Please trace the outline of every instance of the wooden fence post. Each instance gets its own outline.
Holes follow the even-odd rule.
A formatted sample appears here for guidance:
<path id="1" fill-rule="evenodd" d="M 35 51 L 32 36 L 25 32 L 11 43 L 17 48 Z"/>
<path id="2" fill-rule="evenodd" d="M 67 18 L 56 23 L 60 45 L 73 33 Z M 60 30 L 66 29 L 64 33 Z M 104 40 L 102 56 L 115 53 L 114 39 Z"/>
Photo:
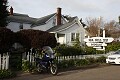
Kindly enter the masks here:
<path id="1" fill-rule="evenodd" d="M 7 52 L 6 59 L 6 69 L 10 68 L 9 67 L 9 56 Z"/>
<path id="2" fill-rule="evenodd" d="M 27 61 L 29 61 L 29 57 L 30 53 L 28 51 L 27 57 Z"/>
<path id="3" fill-rule="evenodd" d="M 30 52 L 30 60 L 29 58 L 31 64 L 32 60 L 32 52 Z"/>
<path id="4" fill-rule="evenodd" d="M 5 62 L 6 58 L 5 60 L 6 56 L 5 58 L 5 53 L 3 53 L 2 64 L 2 69 L 5 69 Z"/>

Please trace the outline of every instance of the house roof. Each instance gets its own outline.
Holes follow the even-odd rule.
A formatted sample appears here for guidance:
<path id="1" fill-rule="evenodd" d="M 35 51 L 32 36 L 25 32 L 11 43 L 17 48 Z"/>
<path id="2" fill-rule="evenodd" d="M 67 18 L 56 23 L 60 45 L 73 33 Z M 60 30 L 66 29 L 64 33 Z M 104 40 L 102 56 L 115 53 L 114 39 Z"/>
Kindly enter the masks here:
<path id="1" fill-rule="evenodd" d="M 23 14 L 13 13 L 15 14 L 8 16 L 8 18 L 7 18 L 9 22 L 15 22 L 24 23 L 28 23 L 32 24 L 36 22 L 35 21 L 38 19 L 27 16 L 29 15 Z"/>
<path id="2" fill-rule="evenodd" d="M 36 21 L 32 26 L 32 27 L 42 25 L 46 23 L 46 21 L 47 21 L 57 13 L 53 13 L 53 14 L 48 15 L 37 19 Z"/>
<path id="3" fill-rule="evenodd" d="M 40 18 L 34 18 L 27 16 L 29 15 L 23 14 L 15 13 L 12 15 L 8 16 L 8 18 L 7 18 L 9 22 L 15 22 L 24 23 L 28 23 L 32 24 L 31 27 L 42 25 L 46 23 L 46 21 L 47 21 L 57 13 L 54 13 Z"/>
<path id="4" fill-rule="evenodd" d="M 56 26 L 53 27 L 46 31 L 50 32 L 54 32 L 64 29 L 68 27 L 76 22 L 76 18 L 78 17 L 71 17 L 69 22 L 62 25 Z"/>

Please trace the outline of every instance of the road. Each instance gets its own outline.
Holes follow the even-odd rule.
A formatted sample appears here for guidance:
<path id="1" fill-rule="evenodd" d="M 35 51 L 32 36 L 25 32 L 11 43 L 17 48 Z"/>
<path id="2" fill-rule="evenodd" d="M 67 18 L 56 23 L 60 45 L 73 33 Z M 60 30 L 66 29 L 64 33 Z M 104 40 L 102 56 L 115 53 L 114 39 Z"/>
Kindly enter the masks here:
<path id="1" fill-rule="evenodd" d="M 100 67 L 96 68 L 86 69 L 82 69 L 70 71 L 62 72 L 58 73 L 58 75 L 56 76 L 54 76 L 50 74 L 46 73 L 42 74 L 34 74 L 30 75 L 32 74 L 21 75 L 15 78 L 9 79 L 7 80 L 120 80 L 120 65 L 111 65 L 109 66 Z"/>

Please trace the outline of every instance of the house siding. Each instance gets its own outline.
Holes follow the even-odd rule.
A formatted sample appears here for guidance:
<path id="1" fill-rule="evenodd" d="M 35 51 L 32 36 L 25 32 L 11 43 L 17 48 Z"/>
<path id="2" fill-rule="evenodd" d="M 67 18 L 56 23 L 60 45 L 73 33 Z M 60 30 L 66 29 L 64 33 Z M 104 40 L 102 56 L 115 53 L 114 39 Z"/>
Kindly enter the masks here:
<path id="1" fill-rule="evenodd" d="M 83 44 L 84 40 L 83 42 L 84 39 L 85 31 L 83 27 L 82 28 L 82 24 L 80 27 L 77 23 L 75 24 L 66 30 L 61 31 L 58 33 L 65 34 L 64 38 L 66 35 L 66 39 L 65 37 L 66 40 L 64 40 L 66 44 L 71 45 L 72 45 L 71 40 L 71 33 L 79 33 L 80 34 L 79 38 L 81 43 L 82 42 Z"/>
<path id="2" fill-rule="evenodd" d="M 12 30 L 14 32 L 20 31 L 20 25 L 21 23 L 14 22 L 10 22 L 7 27 L 7 28 Z M 31 24 L 27 24 L 23 23 L 23 29 L 30 29 Z"/>

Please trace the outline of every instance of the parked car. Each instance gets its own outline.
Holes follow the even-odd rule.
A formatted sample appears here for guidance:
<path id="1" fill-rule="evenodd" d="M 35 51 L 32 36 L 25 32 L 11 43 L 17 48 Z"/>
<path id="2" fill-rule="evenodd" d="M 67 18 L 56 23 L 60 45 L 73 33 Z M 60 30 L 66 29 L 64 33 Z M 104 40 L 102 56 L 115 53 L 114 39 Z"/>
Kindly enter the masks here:
<path id="1" fill-rule="evenodd" d="M 118 50 L 111 55 L 109 55 L 106 59 L 106 63 L 115 64 L 120 64 L 120 50 Z"/>

